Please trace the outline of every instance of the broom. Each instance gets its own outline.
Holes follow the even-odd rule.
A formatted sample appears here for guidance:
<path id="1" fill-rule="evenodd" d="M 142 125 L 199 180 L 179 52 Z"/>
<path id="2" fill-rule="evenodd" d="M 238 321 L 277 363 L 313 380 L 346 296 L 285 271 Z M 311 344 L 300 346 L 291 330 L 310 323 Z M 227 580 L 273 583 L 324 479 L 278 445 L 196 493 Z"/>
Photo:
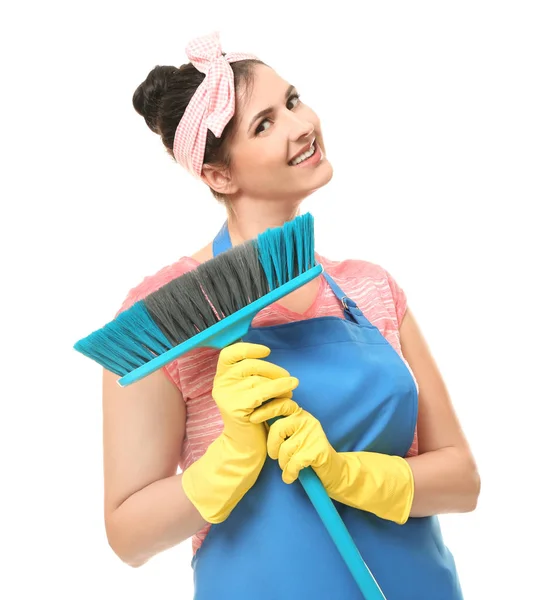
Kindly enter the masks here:
<path id="1" fill-rule="evenodd" d="M 279 227 L 266 230 L 255 239 L 234 247 L 171 281 L 118 315 L 115 319 L 76 343 L 74 349 L 121 377 L 117 383 L 123 387 L 143 378 L 194 348 L 205 347 L 221 349 L 241 339 L 247 332 L 255 316 L 259 311 L 302 286 L 321 274 L 324 269 L 314 259 L 314 219 L 308 212 Z M 384 595 L 360 554 L 345 525 L 313 468 L 301 470 L 298 477 L 366 600 L 385 600 Z"/>

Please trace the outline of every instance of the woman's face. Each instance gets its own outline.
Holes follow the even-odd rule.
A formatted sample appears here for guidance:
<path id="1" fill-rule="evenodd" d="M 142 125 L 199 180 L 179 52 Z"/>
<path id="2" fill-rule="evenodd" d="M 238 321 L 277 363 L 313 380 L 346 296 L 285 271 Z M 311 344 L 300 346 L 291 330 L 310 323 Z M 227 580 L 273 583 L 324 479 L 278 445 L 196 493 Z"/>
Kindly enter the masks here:
<path id="1" fill-rule="evenodd" d="M 256 65 L 253 86 L 249 94 L 239 94 L 236 103 L 236 111 L 239 117 L 235 136 L 230 147 L 232 178 L 238 193 L 254 199 L 288 199 L 299 201 L 327 183 L 332 177 L 333 169 L 326 157 L 319 118 L 313 110 L 302 102 L 298 96 L 302 90 L 297 90 L 270 68 L 263 65 Z M 290 162 L 310 145 L 313 156 L 297 165 Z M 268 109 L 264 114 L 258 114 Z"/>

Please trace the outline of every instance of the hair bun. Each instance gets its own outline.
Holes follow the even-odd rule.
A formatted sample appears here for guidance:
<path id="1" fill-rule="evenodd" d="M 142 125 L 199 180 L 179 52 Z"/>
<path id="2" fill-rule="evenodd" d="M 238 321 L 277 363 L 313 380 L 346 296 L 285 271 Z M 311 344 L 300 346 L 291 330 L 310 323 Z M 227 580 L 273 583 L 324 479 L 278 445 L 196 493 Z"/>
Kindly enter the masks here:
<path id="1" fill-rule="evenodd" d="M 138 113 L 143 116 L 147 124 L 152 131 L 156 133 L 160 133 L 159 124 L 158 126 L 162 99 L 170 86 L 171 88 L 171 82 L 180 71 L 176 67 L 170 66 L 156 66 L 150 72 L 144 82 L 139 85 L 133 96 L 133 106 Z"/>

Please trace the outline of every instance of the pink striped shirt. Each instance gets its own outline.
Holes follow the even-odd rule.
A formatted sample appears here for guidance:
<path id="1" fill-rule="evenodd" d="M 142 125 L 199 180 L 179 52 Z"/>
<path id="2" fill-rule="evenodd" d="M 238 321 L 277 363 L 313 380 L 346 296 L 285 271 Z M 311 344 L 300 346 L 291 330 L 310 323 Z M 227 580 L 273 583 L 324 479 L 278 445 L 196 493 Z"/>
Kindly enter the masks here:
<path id="1" fill-rule="evenodd" d="M 210 444 L 222 432 L 222 423 L 219 411 L 211 395 L 219 350 L 200 348 L 192 351 L 163 367 L 163 371 L 180 391 L 186 404 L 185 436 L 183 441 L 179 467 L 183 471 L 203 455 Z M 415 376 L 401 351 L 399 329 L 408 303 L 404 291 L 384 268 L 376 264 L 360 260 L 333 261 L 316 254 L 317 260 L 350 298 L 355 301 L 367 318 L 382 334 L 402 358 L 418 386 Z M 252 326 L 261 327 L 324 316 L 337 316 L 343 318 L 343 308 L 324 278 L 321 275 L 319 290 L 313 303 L 302 315 L 275 303 L 257 313 Z M 176 262 L 147 277 L 137 286 L 130 291 L 118 314 L 168 282 L 197 267 L 200 263 L 189 257 L 183 257 Z M 192 537 L 193 553 L 200 547 L 210 527 L 210 523 Z M 415 456 L 418 452 L 417 430 L 407 456 Z"/>

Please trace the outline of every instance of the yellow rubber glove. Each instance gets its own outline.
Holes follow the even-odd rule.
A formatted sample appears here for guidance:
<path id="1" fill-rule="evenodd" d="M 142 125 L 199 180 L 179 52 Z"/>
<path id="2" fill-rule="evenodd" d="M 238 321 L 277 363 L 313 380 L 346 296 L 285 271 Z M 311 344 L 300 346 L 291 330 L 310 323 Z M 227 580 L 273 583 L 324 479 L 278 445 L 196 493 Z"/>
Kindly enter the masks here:
<path id="1" fill-rule="evenodd" d="M 336 452 L 329 442 L 318 420 L 312 415 L 295 404 L 292 399 L 286 408 L 273 400 L 251 413 L 251 423 L 261 423 L 287 411 L 288 415 L 272 424 L 269 429 L 267 443 L 268 455 L 274 459 L 278 459 L 284 482 L 289 484 L 296 480 L 301 469 L 311 465 L 331 498 L 349 506 L 370 512 L 382 518 L 402 524 L 408 519 L 414 497 L 414 481 L 412 471 L 407 461 L 401 457 L 371 452 Z"/>
<path id="2" fill-rule="evenodd" d="M 209 447 L 204 455 L 182 473 L 182 485 L 184 492 L 207 522 L 219 523 L 225 520 L 236 505 L 255 482 L 264 464 L 267 455 L 266 448 L 267 427 L 263 424 L 253 424 L 249 420 L 252 411 L 268 399 L 275 399 L 275 411 L 285 415 L 292 408 L 287 407 L 293 391 L 300 382 L 281 367 L 260 359 L 268 356 L 271 350 L 265 346 L 240 342 L 225 348 L 220 352 L 212 393 L 221 413 L 224 425 L 222 433 Z"/>

